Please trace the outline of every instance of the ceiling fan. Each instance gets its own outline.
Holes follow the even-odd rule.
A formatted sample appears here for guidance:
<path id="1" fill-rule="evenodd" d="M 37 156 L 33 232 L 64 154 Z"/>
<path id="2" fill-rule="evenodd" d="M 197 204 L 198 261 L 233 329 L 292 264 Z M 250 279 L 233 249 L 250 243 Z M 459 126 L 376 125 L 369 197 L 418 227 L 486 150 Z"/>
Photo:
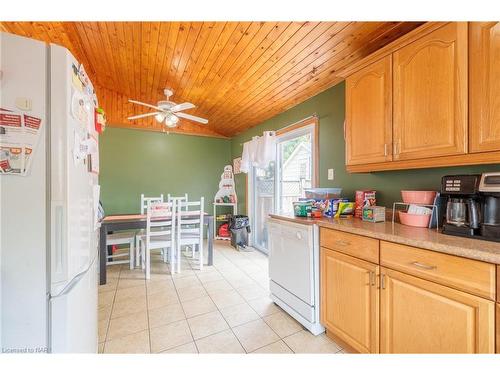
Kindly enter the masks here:
<path id="1" fill-rule="evenodd" d="M 128 117 L 128 120 L 133 120 L 147 117 L 154 116 L 157 121 L 161 123 L 165 123 L 166 126 L 170 128 L 174 128 L 178 125 L 179 118 L 183 118 L 204 124 L 208 124 L 208 120 L 203 118 L 180 112 L 182 111 L 195 108 L 194 104 L 186 102 L 180 104 L 170 101 L 170 97 L 173 95 L 173 91 L 169 89 L 165 89 L 164 92 L 167 100 L 158 101 L 157 105 L 154 105 L 130 99 L 129 102 L 157 110 L 153 112 L 141 114 Z"/>

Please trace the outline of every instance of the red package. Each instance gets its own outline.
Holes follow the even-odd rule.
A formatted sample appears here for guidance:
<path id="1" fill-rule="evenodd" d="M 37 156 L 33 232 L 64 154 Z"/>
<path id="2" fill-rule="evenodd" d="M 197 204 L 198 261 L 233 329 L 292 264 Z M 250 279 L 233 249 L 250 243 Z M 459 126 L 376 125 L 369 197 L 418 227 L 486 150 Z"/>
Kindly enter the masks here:
<path id="1" fill-rule="evenodd" d="M 228 223 L 224 223 L 226 224 L 222 224 L 219 228 L 219 236 L 222 237 L 230 237 L 229 228 L 229 227 Z"/>
<path id="2" fill-rule="evenodd" d="M 376 204 L 376 191 L 374 190 L 358 190 L 355 194 L 355 209 L 354 216 L 360 218 L 362 218 L 362 213 L 363 207 L 370 206 L 375 206 Z"/>

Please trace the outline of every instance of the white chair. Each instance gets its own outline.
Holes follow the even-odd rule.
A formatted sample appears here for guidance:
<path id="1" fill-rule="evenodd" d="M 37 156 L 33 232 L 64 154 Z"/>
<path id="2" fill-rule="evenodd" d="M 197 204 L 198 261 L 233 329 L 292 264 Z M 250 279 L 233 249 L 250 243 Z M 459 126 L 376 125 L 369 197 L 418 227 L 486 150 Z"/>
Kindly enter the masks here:
<path id="1" fill-rule="evenodd" d="M 183 201 L 186 202 L 188 201 L 188 194 L 186 193 L 182 196 L 174 196 L 170 194 L 167 195 L 167 200 L 168 202 L 172 202 L 174 200 L 177 202 Z M 185 208 L 187 211 L 187 206 Z"/>
<path id="2" fill-rule="evenodd" d="M 143 215 L 146 213 L 149 203 L 153 203 L 162 202 L 164 201 L 163 194 L 157 197 L 145 197 L 145 195 L 143 194 L 141 194 L 141 215 Z"/>
<path id="3" fill-rule="evenodd" d="M 174 196 L 169 193 L 167 196 L 167 201 L 169 202 L 176 201 L 176 206 L 179 207 L 179 203 L 182 202 L 188 202 L 188 195 L 186 192 L 184 195 L 180 196 Z M 190 246 L 190 247 L 192 251 L 192 257 L 194 257 L 194 246 Z M 188 210 L 188 206 L 186 205 L 183 209 L 187 211 Z M 184 225 L 184 227 L 189 227 L 189 225 Z"/>
<path id="4" fill-rule="evenodd" d="M 194 260 L 195 246 L 198 247 L 200 270 L 203 268 L 203 239 L 204 217 L 204 197 L 201 197 L 200 201 L 188 202 L 179 201 L 177 208 L 176 232 L 177 264 L 177 272 L 180 272 L 181 248 L 183 246 L 192 246 L 193 258 Z"/>
<path id="5" fill-rule="evenodd" d="M 129 263 L 130 265 L 130 269 L 134 269 L 134 245 L 136 236 L 135 232 L 119 232 L 106 235 L 106 246 L 119 245 L 124 245 L 128 244 L 129 248 L 128 255 L 127 253 L 107 254 L 106 265 L 122 264 Z M 127 257 L 129 259 L 120 259 Z"/>
<path id="6" fill-rule="evenodd" d="M 175 202 L 149 203 L 146 215 L 146 230 L 144 235 L 140 236 L 142 266 L 145 271 L 145 278 L 150 280 L 151 258 L 151 250 L 162 250 L 163 261 L 167 262 L 167 250 L 170 250 L 170 259 L 171 269 L 175 268 L 175 238 L 176 206 Z"/>
<path id="7" fill-rule="evenodd" d="M 163 202 L 163 194 L 157 197 L 147 197 L 143 194 L 141 194 L 141 198 L 140 209 L 141 215 L 145 214 L 150 203 L 159 203 Z M 145 233 L 144 229 L 137 232 L 135 240 L 135 247 L 136 251 L 135 258 L 135 265 L 139 268 L 141 259 L 140 251 L 141 248 L 140 243 L 140 239 Z"/>

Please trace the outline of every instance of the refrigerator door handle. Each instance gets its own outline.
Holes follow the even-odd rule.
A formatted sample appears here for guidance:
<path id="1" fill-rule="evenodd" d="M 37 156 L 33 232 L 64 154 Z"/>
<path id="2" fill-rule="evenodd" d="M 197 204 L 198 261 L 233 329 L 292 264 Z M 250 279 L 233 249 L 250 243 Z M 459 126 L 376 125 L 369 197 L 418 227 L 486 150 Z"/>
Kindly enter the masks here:
<path id="1" fill-rule="evenodd" d="M 59 273 L 62 271 L 63 265 L 63 249 L 64 245 L 63 232 L 63 207 L 59 205 L 55 207 L 55 232 L 56 230 L 55 237 L 55 260 L 56 272 Z"/>
<path id="2" fill-rule="evenodd" d="M 55 295 L 51 295 L 50 299 L 54 299 L 59 298 L 71 292 L 71 291 L 79 282 L 91 268 L 95 261 L 95 257 L 94 259 L 85 270 L 84 270 L 75 276 L 59 293 Z"/>

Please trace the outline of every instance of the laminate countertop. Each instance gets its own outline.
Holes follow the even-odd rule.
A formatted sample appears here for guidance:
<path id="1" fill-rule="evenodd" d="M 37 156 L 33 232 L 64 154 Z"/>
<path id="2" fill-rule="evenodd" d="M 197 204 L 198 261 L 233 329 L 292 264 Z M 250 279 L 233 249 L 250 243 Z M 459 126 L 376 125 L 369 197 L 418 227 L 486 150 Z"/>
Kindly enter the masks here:
<path id="1" fill-rule="evenodd" d="M 271 214 L 270 216 L 275 219 L 282 220 L 309 225 L 317 224 L 318 226 L 355 234 L 382 240 L 406 245 L 477 260 L 491 263 L 500 264 L 500 243 L 475 239 L 466 238 L 448 235 L 443 234 L 434 229 L 412 227 L 390 222 L 376 223 L 365 222 L 354 217 L 338 219 L 325 217 L 316 219 L 310 218 L 295 217 L 291 214 Z"/>

